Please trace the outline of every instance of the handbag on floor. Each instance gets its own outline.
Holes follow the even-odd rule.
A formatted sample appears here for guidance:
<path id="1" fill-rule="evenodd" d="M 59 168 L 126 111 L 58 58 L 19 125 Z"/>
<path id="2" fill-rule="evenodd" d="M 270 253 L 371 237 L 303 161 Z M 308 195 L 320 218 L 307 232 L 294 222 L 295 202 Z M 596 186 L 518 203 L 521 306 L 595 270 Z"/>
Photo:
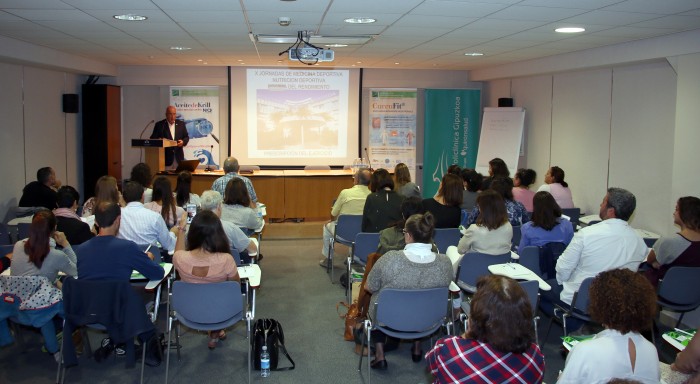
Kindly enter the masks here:
<path id="1" fill-rule="evenodd" d="M 354 341 L 353 330 L 357 324 L 362 323 L 364 317 L 360 315 L 359 309 L 357 301 L 356 301 L 349 305 L 342 301 L 337 304 L 336 309 L 338 313 L 340 318 L 345 320 L 344 333 L 344 340 L 349 341 Z M 342 315 L 339 312 L 339 308 L 342 304 L 346 309 L 346 313 Z"/>
<path id="2" fill-rule="evenodd" d="M 284 342 L 284 336 L 281 324 L 275 320 L 270 318 L 268 319 L 259 319 L 254 323 L 253 330 L 253 335 L 251 339 L 253 354 L 253 365 L 255 370 L 260 370 L 261 365 L 260 358 L 263 346 L 267 346 L 267 350 L 270 356 L 270 369 L 276 371 L 293 370 L 295 367 L 295 363 L 287 351 Z M 278 368 L 280 350 L 284 354 L 291 364 L 291 367 Z"/>

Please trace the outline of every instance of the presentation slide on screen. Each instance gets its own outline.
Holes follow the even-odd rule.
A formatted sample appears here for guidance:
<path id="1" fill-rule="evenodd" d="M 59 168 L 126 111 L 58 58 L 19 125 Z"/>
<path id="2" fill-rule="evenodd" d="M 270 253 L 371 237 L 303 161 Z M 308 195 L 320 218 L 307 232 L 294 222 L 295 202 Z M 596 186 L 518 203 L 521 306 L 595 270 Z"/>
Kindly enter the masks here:
<path id="1" fill-rule="evenodd" d="M 359 125 L 359 70 L 334 70 L 267 68 L 231 68 L 231 130 L 230 143 L 233 156 L 238 157 L 240 164 L 280 166 L 328 165 L 349 165 L 358 155 Z"/>

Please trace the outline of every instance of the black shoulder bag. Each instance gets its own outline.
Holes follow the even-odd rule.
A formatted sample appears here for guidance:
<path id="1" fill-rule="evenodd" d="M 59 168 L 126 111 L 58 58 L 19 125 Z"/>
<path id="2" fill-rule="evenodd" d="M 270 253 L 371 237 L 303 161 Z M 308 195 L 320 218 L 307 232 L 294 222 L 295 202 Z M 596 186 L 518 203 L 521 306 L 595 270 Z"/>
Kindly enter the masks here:
<path id="1" fill-rule="evenodd" d="M 295 364 L 285 347 L 284 342 L 284 336 L 281 324 L 277 320 L 271 319 L 259 319 L 254 323 L 253 330 L 253 335 L 251 339 L 253 355 L 254 370 L 260 370 L 260 356 L 263 346 L 267 346 L 267 350 L 270 355 L 270 369 L 277 371 L 292 370 L 295 368 Z M 292 367 L 278 368 L 279 356 L 280 351 L 284 354 L 291 364 Z"/>

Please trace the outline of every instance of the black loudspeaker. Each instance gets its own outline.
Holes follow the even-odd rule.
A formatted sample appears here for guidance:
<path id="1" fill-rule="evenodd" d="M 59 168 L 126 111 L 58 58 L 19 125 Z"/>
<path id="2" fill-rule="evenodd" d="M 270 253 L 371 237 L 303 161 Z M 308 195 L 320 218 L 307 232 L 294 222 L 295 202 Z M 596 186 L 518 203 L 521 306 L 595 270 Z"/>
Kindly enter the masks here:
<path id="1" fill-rule="evenodd" d="M 63 94 L 63 113 L 79 113 L 79 98 L 78 94 Z"/>
<path id="2" fill-rule="evenodd" d="M 499 98 L 498 101 L 498 107 L 513 107 L 514 103 L 513 102 L 513 98 Z"/>

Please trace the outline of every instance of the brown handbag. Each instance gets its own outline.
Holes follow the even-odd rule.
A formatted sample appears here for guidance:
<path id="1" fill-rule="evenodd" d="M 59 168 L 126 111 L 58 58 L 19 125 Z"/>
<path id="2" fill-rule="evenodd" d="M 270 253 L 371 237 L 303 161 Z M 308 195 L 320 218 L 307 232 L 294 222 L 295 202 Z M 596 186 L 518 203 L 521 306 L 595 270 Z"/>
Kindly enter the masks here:
<path id="1" fill-rule="evenodd" d="M 363 320 L 359 313 L 357 301 L 349 305 L 344 302 L 339 302 L 336 307 L 336 309 L 341 319 L 345 319 L 344 334 L 344 340 L 349 341 L 353 341 L 354 339 L 353 332 L 355 325 L 362 322 Z M 342 305 L 347 309 L 345 314 L 341 315 L 339 312 L 339 307 Z"/>

